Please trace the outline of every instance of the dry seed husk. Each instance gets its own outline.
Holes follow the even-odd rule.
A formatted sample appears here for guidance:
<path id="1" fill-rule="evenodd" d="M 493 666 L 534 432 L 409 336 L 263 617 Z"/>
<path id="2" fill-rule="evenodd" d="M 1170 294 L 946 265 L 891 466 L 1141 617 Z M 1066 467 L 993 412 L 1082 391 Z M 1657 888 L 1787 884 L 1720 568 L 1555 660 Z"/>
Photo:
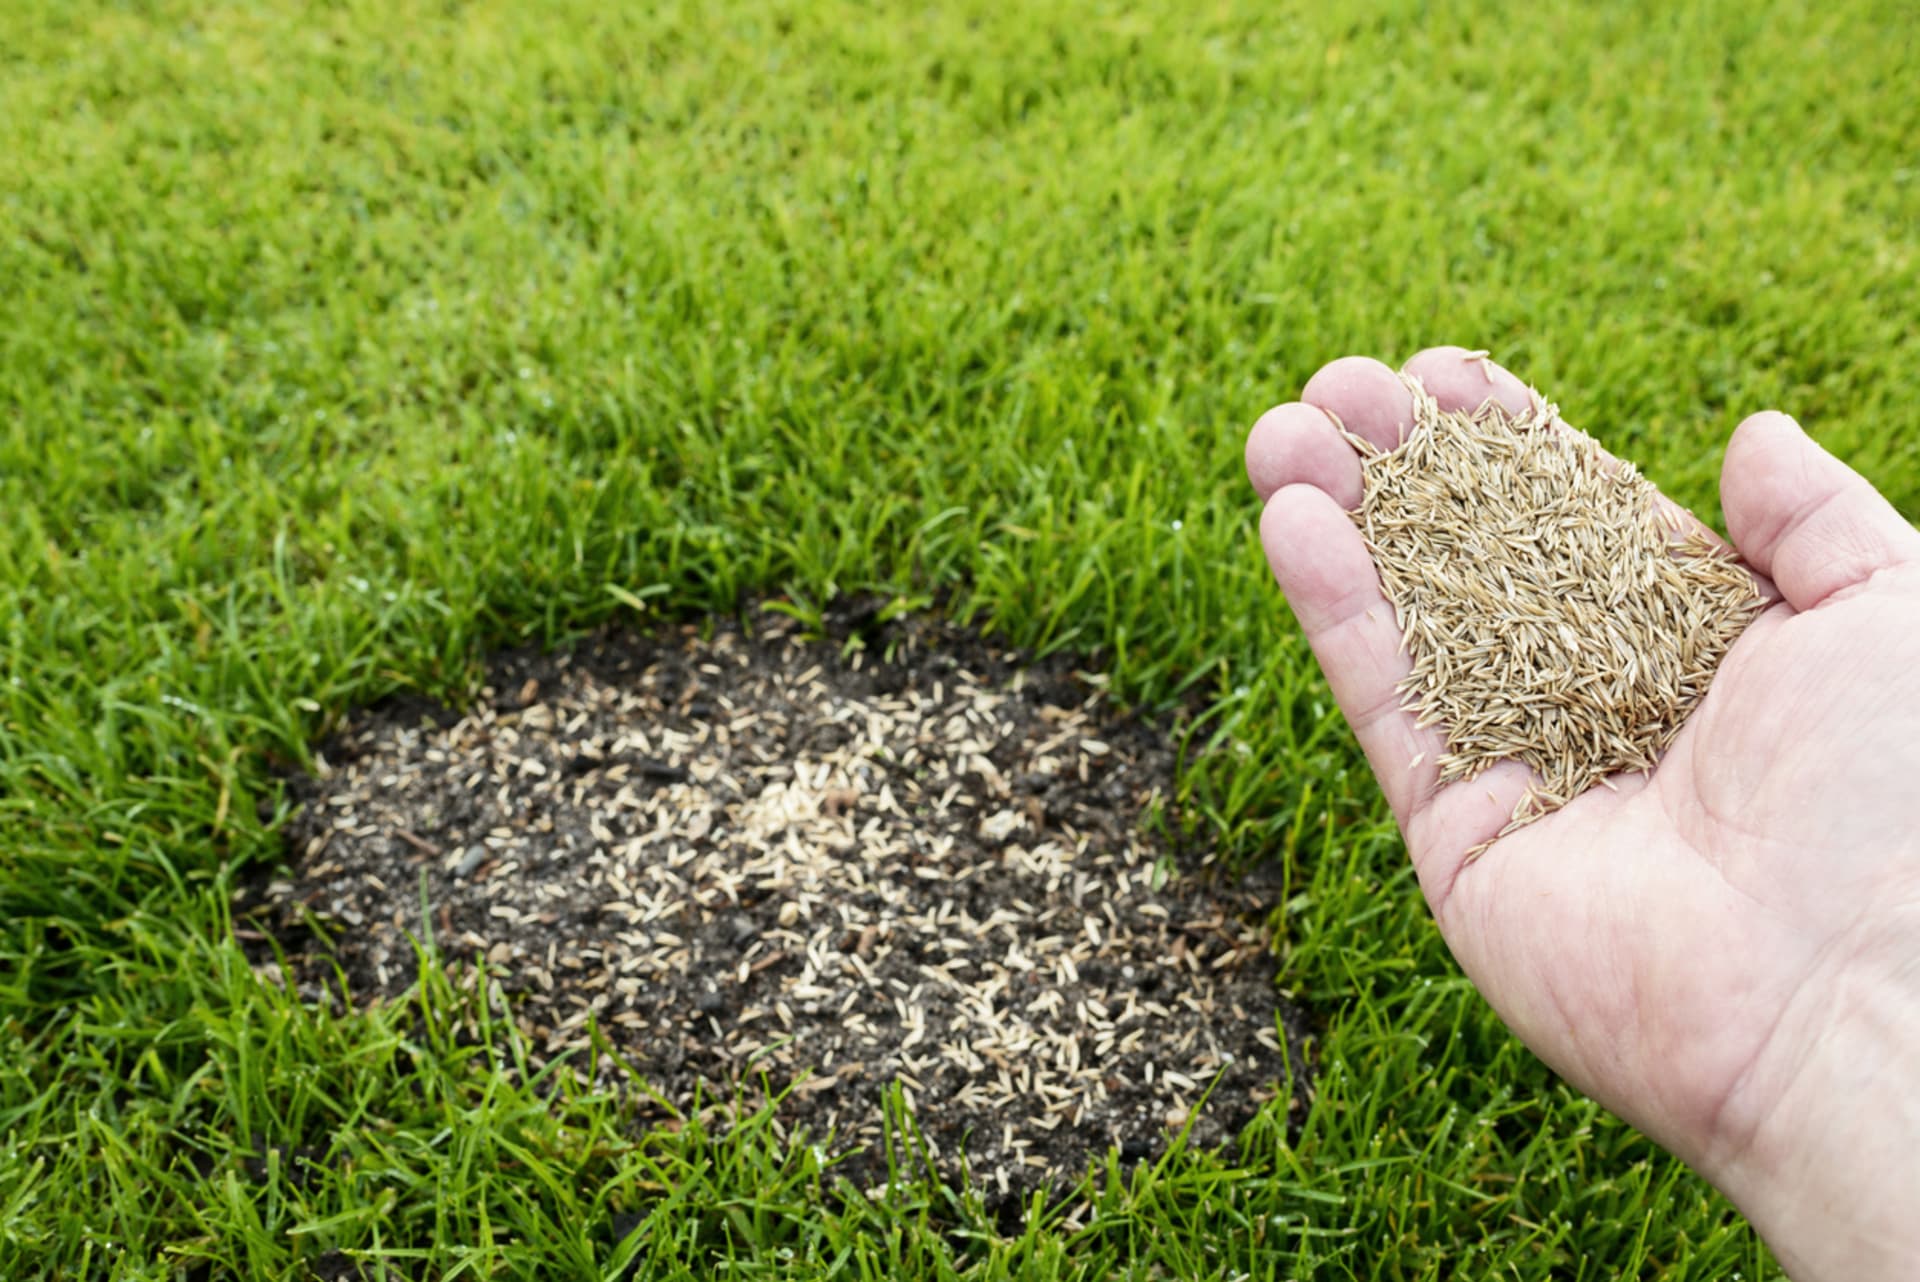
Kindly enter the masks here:
<path id="1" fill-rule="evenodd" d="M 1707 690 L 1719 663 L 1762 606 L 1752 575 L 1721 544 L 1663 510 L 1656 488 L 1630 464 L 1611 458 L 1591 437 L 1558 423 L 1555 408 L 1535 395 L 1527 412 L 1516 415 L 1494 400 L 1471 412 L 1442 410 L 1416 379 L 1408 379 L 1416 410 L 1409 437 L 1391 452 L 1348 434 L 1363 459 L 1363 503 L 1356 516 L 1413 663 L 1398 689 L 1420 724 L 1441 726 L 1447 749 L 1437 760 L 1440 784 L 1472 779 L 1500 760 L 1519 759 L 1537 775 L 1501 835 L 1552 812 L 1612 773 L 1652 769 Z"/>

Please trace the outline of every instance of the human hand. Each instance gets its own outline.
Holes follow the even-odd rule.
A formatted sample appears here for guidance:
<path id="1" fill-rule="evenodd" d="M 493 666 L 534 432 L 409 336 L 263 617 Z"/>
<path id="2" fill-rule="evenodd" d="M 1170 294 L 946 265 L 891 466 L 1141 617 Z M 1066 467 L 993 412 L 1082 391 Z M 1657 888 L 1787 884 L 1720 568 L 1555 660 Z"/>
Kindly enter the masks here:
<path id="1" fill-rule="evenodd" d="M 1265 504 L 1260 534 L 1271 565 L 1390 803 L 1441 931 L 1462 967 L 1516 1034 L 1557 1072 L 1701 1170 L 1748 1215 L 1796 1279 L 1907 1277 L 1920 1251 L 1920 971 L 1920 535 L 1866 482 L 1779 414 L 1760 413 L 1740 424 L 1727 449 L 1720 490 L 1732 542 L 1772 602 L 1729 652 L 1706 696 L 1653 773 L 1620 777 L 1466 858 L 1505 825 L 1530 778 L 1522 765 L 1504 761 L 1473 781 L 1437 786 L 1443 727 L 1417 729 L 1394 687 L 1411 666 L 1365 545 L 1347 513 L 1361 501 L 1360 460 L 1329 419 L 1387 449 L 1412 423 L 1412 397 L 1391 369 L 1353 356 L 1320 369 L 1297 401 L 1264 414 L 1247 440 L 1247 473 Z M 1491 397 L 1520 412 L 1531 395 L 1515 376 L 1458 348 L 1431 348 L 1406 365 L 1444 408 L 1475 408 Z"/>

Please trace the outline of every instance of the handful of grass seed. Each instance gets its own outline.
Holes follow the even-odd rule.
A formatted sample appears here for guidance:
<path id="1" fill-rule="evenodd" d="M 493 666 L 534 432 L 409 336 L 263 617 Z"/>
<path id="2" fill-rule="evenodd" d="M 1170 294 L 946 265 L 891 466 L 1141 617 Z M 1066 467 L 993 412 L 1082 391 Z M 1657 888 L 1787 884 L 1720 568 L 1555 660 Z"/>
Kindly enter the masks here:
<path id="1" fill-rule="evenodd" d="M 1657 491 L 1632 465 L 1609 458 L 1591 437 L 1555 424 L 1556 410 L 1536 397 L 1529 413 L 1515 416 L 1494 400 L 1474 412 L 1445 411 L 1411 378 L 1415 422 L 1405 442 L 1388 452 L 1349 434 L 1363 458 L 1363 504 L 1356 516 L 1414 665 L 1399 689 L 1421 725 L 1442 725 L 1447 749 L 1437 762 L 1441 784 L 1471 779 L 1501 759 L 1518 759 L 1538 774 L 1500 836 L 1551 812 L 1613 772 L 1651 769 L 1706 691 L 1718 665 L 1761 606 L 1752 577 L 1726 550 L 1659 503 Z"/>

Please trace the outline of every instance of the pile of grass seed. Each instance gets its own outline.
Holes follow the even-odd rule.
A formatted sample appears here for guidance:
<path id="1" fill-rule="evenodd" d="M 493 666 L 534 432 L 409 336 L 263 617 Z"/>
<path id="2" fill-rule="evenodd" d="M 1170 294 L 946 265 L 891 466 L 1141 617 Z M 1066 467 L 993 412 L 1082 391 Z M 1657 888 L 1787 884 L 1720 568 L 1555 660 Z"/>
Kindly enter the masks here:
<path id="1" fill-rule="evenodd" d="M 1521 760 L 1538 775 L 1500 835 L 1550 813 L 1611 773 L 1651 769 L 1708 689 L 1717 667 L 1762 605 L 1753 578 L 1728 550 L 1669 504 L 1632 465 L 1612 458 L 1592 438 L 1558 423 L 1555 409 L 1539 397 L 1519 416 L 1492 400 L 1472 412 L 1442 410 L 1416 379 L 1407 379 L 1416 408 L 1408 439 L 1389 452 L 1350 436 L 1363 458 L 1363 504 L 1356 515 L 1414 664 L 1399 689 L 1420 724 L 1442 726 L 1447 750 L 1437 759 L 1441 784 L 1471 779 L 1501 759 Z"/>

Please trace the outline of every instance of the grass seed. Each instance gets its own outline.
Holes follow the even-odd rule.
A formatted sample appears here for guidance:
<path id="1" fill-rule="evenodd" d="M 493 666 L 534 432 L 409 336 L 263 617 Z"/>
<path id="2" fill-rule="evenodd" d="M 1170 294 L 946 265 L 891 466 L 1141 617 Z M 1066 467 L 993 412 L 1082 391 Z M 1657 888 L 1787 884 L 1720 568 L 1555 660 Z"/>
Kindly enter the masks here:
<path id="1" fill-rule="evenodd" d="M 1670 507 L 1632 465 L 1612 458 L 1590 437 L 1558 422 L 1556 409 L 1536 395 L 1525 413 L 1514 414 L 1492 399 L 1474 411 L 1444 411 L 1417 380 L 1407 379 L 1416 410 L 1408 438 L 1390 452 L 1348 433 L 1363 459 L 1363 502 L 1355 514 L 1413 665 L 1398 690 L 1420 726 L 1441 726 L 1446 750 L 1436 760 L 1441 785 L 1475 778 L 1499 760 L 1521 760 L 1536 775 L 1500 835 L 1541 818 L 1616 772 L 1651 770 L 1706 693 L 1717 667 L 1762 606 L 1754 579 L 1728 549 Z"/>

